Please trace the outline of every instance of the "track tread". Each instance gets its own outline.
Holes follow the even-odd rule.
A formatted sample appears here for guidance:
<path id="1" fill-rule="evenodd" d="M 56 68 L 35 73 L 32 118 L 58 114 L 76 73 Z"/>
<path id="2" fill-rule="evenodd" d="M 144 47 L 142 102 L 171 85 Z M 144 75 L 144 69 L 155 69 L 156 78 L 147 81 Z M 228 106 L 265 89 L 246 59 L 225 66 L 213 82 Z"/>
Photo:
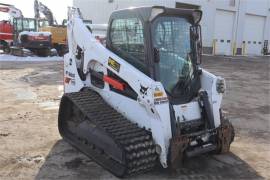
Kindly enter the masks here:
<path id="1" fill-rule="evenodd" d="M 141 128 L 136 124 L 131 122 L 111 107 L 95 92 L 91 90 L 81 91 L 83 92 L 69 93 L 63 95 L 70 100 L 80 110 L 84 117 L 82 121 L 86 120 L 90 120 L 96 123 L 97 126 L 107 132 L 125 152 L 126 161 L 123 165 L 123 162 L 118 162 L 114 160 L 104 153 L 102 149 L 99 149 L 100 153 L 103 153 L 103 159 L 97 162 L 117 176 L 123 177 L 141 173 L 147 171 L 151 170 L 156 164 L 157 160 L 157 155 L 155 150 L 155 146 L 152 138 L 151 133 Z M 111 160 L 111 164 L 116 163 L 120 164 L 126 168 L 125 173 L 123 174 L 118 174 L 115 170 L 116 168 L 103 164 L 109 159 Z M 97 148 L 92 144 L 81 138 L 82 143 L 87 144 L 97 151 Z M 58 116 L 61 118 L 61 115 Z"/>

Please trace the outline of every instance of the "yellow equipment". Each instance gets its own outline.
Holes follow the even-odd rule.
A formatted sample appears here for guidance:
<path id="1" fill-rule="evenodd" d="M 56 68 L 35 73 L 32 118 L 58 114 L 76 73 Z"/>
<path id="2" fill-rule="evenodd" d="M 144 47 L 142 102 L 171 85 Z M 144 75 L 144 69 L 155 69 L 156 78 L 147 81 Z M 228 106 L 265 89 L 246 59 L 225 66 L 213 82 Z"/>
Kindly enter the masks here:
<path id="1" fill-rule="evenodd" d="M 39 27 L 39 31 L 46 31 L 51 32 L 52 43 L 52 47 L 56 49 L 59 55 L 61 56 L 65 53 L 66 45 L 67 32 L 66 27 L 65 25 L 58 25 L 56 20 L 55 19 L 51 10 L 45 5 L 37 0 L 35 0 L 34 5 L 35 18 L 38 20 Z M 46 18 L 41 18 L 40 15 L 40 11 L 45 17 Z"/>
<path id="2" fill-rule="evenodd" d="M 39 31 L 44 31 L 51 32 L 51 37 L 52 47 L 56 49 L 59 55 L 63 55 L 65 52 L 66 47 L 67 31 L 66 26 L 59 25 L 56 25 L 52 26 L 44 26 L 39 28 Z"/>

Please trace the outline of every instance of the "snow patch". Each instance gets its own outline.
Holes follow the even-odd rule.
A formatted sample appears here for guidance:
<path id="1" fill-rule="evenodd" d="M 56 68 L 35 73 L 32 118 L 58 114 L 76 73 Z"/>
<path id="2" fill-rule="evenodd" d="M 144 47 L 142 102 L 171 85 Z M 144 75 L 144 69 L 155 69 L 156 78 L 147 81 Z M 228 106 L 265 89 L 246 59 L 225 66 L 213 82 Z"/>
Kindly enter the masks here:
<path id="1" fill-rule="evenodd" d="M 16 56 L 5 54 L 0 54 L 0 61 L 11 61 L 28 62 L 34 62 L 38 61 L 36 62 L 49 61 L 63 61 L 63 57 L 56 56 L 48 57 L 37 57 L 35 56 L 31 57 L 33 56 L 23 57 Z"/>
<path id="2" fill-rule="evenodd" d="M 21 100 L 33 100 L 37 98 L 37 94 L 31 91 L 32 90 L 27 90 L 23 89 L 19 88 L 21 89 L 15 89 L 16 99 Z"/>
<path id="3" fill-rule="evenodd" d="M 42 35 L 46 36 L 50 36 L 51 34 L 51 32 L 41 32 L 27 31 L 24 31 L 20 32 L 20 35 L 24 35 L 37 36 Z"/>
<path id="4" fill-rule="evenodd" d="M 44 101 L 46 102 L 42 102 L 38 103 L 39 106 L 45 110 L 52 110 L 60 108 L 59 107 L 59 102 L 49 101 Z"/>

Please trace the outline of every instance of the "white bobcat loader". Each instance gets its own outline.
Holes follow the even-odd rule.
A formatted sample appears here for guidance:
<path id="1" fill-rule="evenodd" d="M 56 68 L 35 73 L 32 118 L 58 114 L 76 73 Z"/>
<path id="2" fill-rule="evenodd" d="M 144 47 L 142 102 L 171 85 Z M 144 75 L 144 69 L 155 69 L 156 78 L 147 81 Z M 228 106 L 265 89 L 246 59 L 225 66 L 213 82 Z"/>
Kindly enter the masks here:
<path id="1" fill-rule="evenodd" d="M 201 61 L 201 29 L 199 23 L 203 13 L 199 10 L 176 9 L 156 6 L 126 9 L 113 12 L 108 23 L 106 46 L 104 46 L 92 35 L 91 30 L 86 27 L 77 8 L 69 8 L 67 29 L 69 51 L 64 57 L 64 94 L 61 100 L 59 112 L 59 131 L 64 139 L 118 177 L 122 177 L 144 172 L 149 170 L 159 163 L 165 168 L 172 166 L 182 161 L 183 157 L 189 157 L 210 152 L 222 153 L 228 152 L 234 137 L 234 129 L 230 122 L 223 117 L 221 109 L 222 96 L 225 90 L 225 82 L 223 78 L 214 75 L 206 71 L 199 66 Z"/>

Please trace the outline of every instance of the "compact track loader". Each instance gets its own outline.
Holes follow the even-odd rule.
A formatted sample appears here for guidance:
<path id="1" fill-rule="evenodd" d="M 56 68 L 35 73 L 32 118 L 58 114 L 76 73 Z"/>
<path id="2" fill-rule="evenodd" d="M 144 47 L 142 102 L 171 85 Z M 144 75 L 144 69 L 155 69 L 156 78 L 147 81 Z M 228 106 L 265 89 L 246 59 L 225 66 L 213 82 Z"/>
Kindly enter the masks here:
<path id="1" fill-rule="evenodd" d="M 185 158 L 209 152 L 222 153 L 228 152 L 234 137 L 234 130 L 232 124 L 223 116 L 221 108 L 222 96 L 225 90 L 225 82 L 223 78 L 215 76 L 200 67 L 202 49 L 201 38 L 201 29 L 199 23 L 203 13 L 199 10 L 176 9 L 156 6 L 120 10 L 113 12 L 110 18 L 107 31 L 106 46 L 104 46 L 92 35 L 91 30 L 84 25 L 81 14 L 77 8 L 69 8 L 67 30 L 69 51 L 64 57 L 64 94 L 60 103 L 58 128 L 64 139 L 118 177 L 122 177 L 144 172 L 149 170 L 159 163 L 165 168 L 169 166 L 174 167 Z"/>

